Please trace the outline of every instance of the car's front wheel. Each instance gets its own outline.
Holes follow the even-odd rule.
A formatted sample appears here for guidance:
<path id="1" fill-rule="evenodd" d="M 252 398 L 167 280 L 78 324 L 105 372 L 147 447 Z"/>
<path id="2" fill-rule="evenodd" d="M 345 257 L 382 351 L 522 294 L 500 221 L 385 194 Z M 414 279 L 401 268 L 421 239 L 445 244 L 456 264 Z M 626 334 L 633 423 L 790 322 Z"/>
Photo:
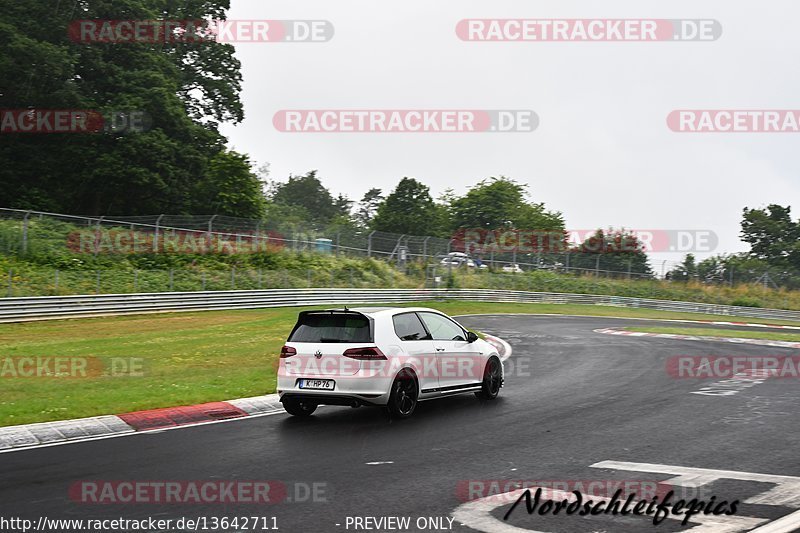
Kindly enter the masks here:
<path id="1" fill-rule="evenodd" d="M 407 371 L 403 371 L 398 374 L 393 383 L 387 408 L 392 417 L 401 419 L 410 417 L 415 410 L 418 402 L 418 387 L 417 382 L 413 374 Z"/>
<path id="2" fill-rule="evenodd" d="M 284 409 L 291 415 L 301 417 L 307 417 L 314 413 L 317 407 L 317 404 L 306 400 L 291 398 L 293 399 L 285 399 L 283 402 Z"/>
<path id="3" fill-rule="evenodd" d="M 498 397 L 502 382 L 502 363 L 496 357 L 492 357 L 488 362 L 484 372 L 481 390 L 475 394 L 481 399 L 486 400 L 492 400 Z"/>

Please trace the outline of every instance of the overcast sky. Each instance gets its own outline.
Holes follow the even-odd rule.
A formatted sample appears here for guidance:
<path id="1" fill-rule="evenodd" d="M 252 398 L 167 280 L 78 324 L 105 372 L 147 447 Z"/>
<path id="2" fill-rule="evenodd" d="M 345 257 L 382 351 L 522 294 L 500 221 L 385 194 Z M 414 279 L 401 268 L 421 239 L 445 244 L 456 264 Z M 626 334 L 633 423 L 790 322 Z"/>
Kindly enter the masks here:
<path id="1" fill-rule="evenodd" d="M 528 184 L 532 199 L 564 214 L 568 228 L 622 227 L 648 229 L 710 229 L 720 236 L 719 253 L 747 250 L 738 237 L 742 208 L 778 203 L 797 206 L 794 217 L 800 216 L 799 133 L 678 134 L 667 129 L 666 114 L 675 109 L 799 109 L 800 75 L 795 62 L 800 34 L 795 30 L 800 4 L 793 2 L 668 1 L 471 0 L 384 2 L 345 0 L 233 0 L 229 19 L 325 19 L 333 23 L 336 36 L 328 43 L 237 43 L 237 57 L 243 62 L 245 122 L 222 128 L 234 148 L 271 167 L 271 177 L 278 180 L 316 168 L 326 186 L 357 201 L 370 186 L 390 191 L 403 176 L 415 177 L 430 186 L 434 197 L 450 186 L 459 194 L 483 178 L 504 175 Z M 541 120 L 537 130 L 529 133 L 372 134 L 368 133 L 279 133 L 271 123 L 278 109 L 336 109 L 533 109 Z M 724 29 L 720 39 L 712 42 L 524 42 L 488 43 L 460 41 L 455 34 L 456 23 L 463 18 L 620 18 L 717 19 Z M 675 254 L 662 254 L 652 259 L 678 259 Z"/>

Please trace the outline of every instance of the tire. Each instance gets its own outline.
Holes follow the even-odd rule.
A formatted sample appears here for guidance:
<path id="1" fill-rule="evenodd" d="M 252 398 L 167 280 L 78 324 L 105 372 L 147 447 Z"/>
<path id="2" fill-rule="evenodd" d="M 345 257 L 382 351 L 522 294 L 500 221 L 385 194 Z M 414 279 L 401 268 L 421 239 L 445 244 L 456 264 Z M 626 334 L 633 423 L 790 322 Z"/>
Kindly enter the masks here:
<path id="1" fill-rule="evenodd" d="M 484 373 L 481 390 L 475 393 L 478 398 L 482 400 L 493 400 L 497 398 L 502 384 L 502 364 L 496 357 L 492 357 L 487 363 Z"/>
<path id="2" fill-rule="evenodd" d="M 306 400 L 296 399 L 286 399 L 283 403 L 284 409 L 290 414 L 297 417 L 307 417 L 314 413 L 317 407 L 317 404 Z"/>
<path id="3" fill-rule="evenodd" d="M 415 412 L 418 402 L 419 388 L 416 378 L 411 372 L 405 371 L 401 371 L 394 380 L 387 406 L 387 410 L 392 418 L 401 419 L 409 418 Z"/>

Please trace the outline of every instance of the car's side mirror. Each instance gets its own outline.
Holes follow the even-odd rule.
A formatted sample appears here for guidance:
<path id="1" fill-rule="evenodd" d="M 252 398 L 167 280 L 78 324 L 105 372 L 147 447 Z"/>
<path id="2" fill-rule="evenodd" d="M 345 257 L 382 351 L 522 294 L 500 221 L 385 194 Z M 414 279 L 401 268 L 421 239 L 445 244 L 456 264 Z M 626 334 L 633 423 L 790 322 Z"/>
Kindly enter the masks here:
<path id="1" fill-rule="evenodd" d="M 477 334 L 471 331 L 470 331 L 468 332 L 467 333 L 467 341 L 468 343 L 472 343 L 478 340 L 479 338 Z"/>

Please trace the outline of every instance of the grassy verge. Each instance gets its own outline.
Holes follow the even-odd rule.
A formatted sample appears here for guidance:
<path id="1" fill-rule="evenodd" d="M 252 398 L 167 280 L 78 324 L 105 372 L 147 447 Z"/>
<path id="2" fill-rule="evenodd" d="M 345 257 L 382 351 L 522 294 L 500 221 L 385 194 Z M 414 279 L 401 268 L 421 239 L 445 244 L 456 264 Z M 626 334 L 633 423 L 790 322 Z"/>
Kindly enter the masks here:
<path id="1" fill-rule="evenodd" d="M 277 355 L 301 308 L 270 309 L 199 312 L 51 321 L 0 325 L 0 370 L 9 358 L 24 356 L 140 358 L 144 364 L 142 377 L 9 377 L 0 371 L 0 426 L 82 417 L 177 405 L 183 405 L 270 393 L 275 391 Z M 729 317 L 596 306 L 545 304 L 504 304 L 443 301 L 421 304 L 453 315 L 479 313 L 543 313 L 652 318 L 725 319 Z"/>
<path id="2" fill-rule="evenodd" d="M 630 327 L 625 330 L 640 332 L 659 333 L 718 337 L 729 338 L 740 338 L 761 339 L 794 342 L 800 342 L 800 334 L 795 333 L 777 332 L 755 331 L 751 329 L 745 330 L 731 330 L 707 328 L 656 327 Z"/>

